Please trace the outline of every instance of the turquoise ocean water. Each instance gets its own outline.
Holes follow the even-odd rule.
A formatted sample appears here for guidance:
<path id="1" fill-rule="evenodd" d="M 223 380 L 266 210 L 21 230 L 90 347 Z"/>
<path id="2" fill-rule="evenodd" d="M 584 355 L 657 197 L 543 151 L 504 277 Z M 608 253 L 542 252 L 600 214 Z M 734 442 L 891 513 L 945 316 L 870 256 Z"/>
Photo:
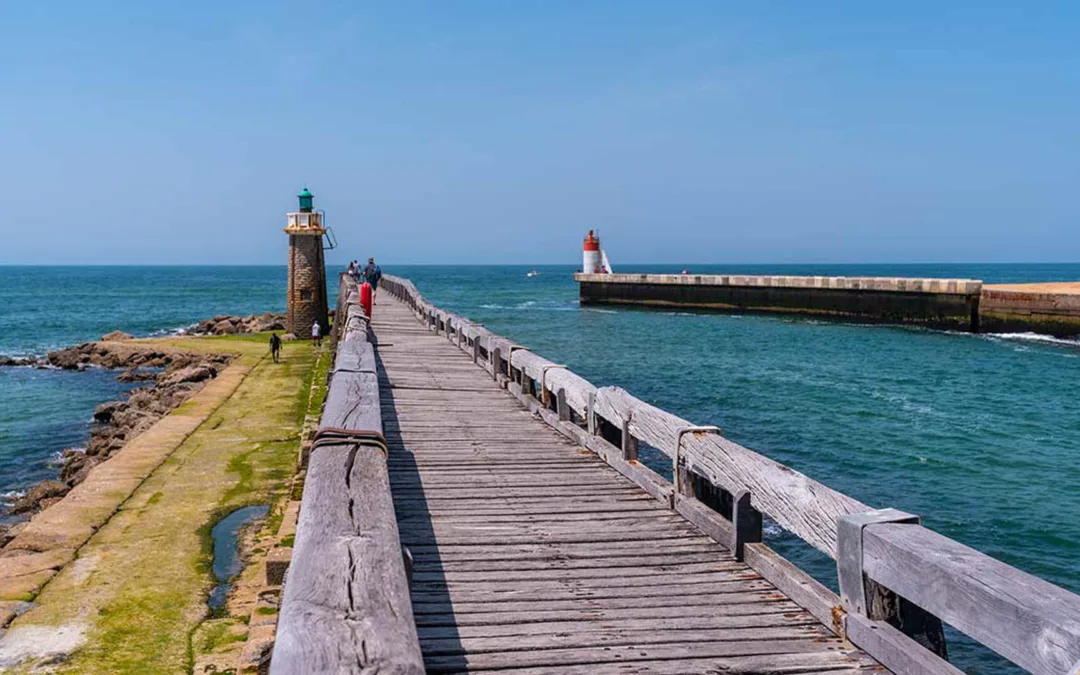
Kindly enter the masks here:
<path id="1" fill-rule="evenodd" d="M 693 421 L 720 425 L 729 437 L 874 506 L 891 506 L 922 515 L 927 526 L 1021 568 L 1080 593 L 1080 405 L 1075 401 L 1080 374 L 1080 344 L 1029 335 L 970 335 L 892 326 L 847 324 L 790 317 L 579 307 L 571 266 L 537 268 L 541 275 L 527 279 L 525 267 L 386 267 L 385 271 L 409 276 L 432 301 L 480 322 L 601 385 L 618 384 L 643 399 Z M 38 268 L 0 267 L 0 354 L 30 354 L 91 339 L 117 328 L 144 335 L 177 329 L 213 314 L 244 314 L 284 309 L 284 267 Z M 124 389 L 107 372 L 71 373 L 5 367 L 0 370 L 0 491 L 17 490 L 54 472 L 48 463 L 55 453 L 84 439 L 93 407 Z M 1080 280 L 1080 264 L 1061 265 L 945 265 L 693 266 L 692 272 L 968 277 L 998 282 Z M 954 661 L 970 673 L 1004 673 L 1012 670 L 958 636 L 950 636 Z M 832 578 L 832 562 L 772 529 L 769 541 L 826 582 Z M 631 266 L 626 271 L 680 271 L 678 266 Z"/>

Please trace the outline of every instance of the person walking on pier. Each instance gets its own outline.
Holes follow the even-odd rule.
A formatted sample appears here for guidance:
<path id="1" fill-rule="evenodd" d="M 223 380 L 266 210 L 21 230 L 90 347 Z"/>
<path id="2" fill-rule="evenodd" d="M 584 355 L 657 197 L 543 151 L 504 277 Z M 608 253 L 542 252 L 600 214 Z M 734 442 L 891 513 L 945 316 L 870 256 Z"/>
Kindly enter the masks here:
<path id="1" fill-rule="evenodd" d="M 279 336 L 274 332 L 269 339 L 270 349 L 274 363 L 279 363 L 279 354 L 282 346 L 282 342 Z"/>
<path id="2" fill-rule="evenodd" d="M 311 331 L 311 335 L 314 346 L 321 347 L 321 327 L 317 320 L 312 325 Z"/>
<path id="3" fill-rule="evenodd" d="M 376 265 L 373 257 L 371 257 L 363 271 L 362 276 L 363 280 L 371 284 L 373 295 L 374 296 L 382 276 L 382 272 L 378 265 Z"/>

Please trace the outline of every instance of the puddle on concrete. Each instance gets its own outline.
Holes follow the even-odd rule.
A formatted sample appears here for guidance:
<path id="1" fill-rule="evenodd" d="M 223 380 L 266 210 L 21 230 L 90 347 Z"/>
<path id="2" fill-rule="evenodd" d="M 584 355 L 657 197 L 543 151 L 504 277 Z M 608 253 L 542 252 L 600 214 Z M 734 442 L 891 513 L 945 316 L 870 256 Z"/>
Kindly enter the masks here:
<path id="1" fill-rule="evenodd" d="M 211 534 L 213 543 L 213 560 L 212 571 L 218 583 L 212 591 L 208 603 L 212 611 L 217 612 L 224 607 L 232 581 L 242 570 L 242 562 L 239 556 L 239 534 L 245 525 L 268 514 L 268 506 L 256 505 L 241 508 L 229 514 L 213 527 Z"/>

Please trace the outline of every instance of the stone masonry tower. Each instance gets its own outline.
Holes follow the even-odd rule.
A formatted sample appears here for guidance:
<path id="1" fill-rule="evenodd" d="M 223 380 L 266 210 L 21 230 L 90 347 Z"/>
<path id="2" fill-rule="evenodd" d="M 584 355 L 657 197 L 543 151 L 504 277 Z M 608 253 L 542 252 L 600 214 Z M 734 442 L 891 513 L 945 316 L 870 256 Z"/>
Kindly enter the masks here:
<path id="1" fill-rule="evenodd" d="M 310 337 L 313 323 L 318 320 L 324 336 L 328 334 L 328 310 L 326 273 L 323 251 L 323 236 L 326 232 L 322 220 L 322 214 L 313 211 L 313 196 L 306 187 L 299 195 L 299 211 L 287 214 L 287 227 L 283 230 L 289 235 L 289 252 L 286 331 L 301 339 Z"/>

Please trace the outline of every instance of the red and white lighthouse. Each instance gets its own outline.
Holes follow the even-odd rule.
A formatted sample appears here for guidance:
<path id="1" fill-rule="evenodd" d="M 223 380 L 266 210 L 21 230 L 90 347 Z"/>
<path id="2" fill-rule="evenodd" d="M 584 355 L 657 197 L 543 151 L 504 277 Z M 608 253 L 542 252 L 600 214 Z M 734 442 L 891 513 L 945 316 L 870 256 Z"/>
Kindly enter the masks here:
<path id="1" fill-rule="evenodd" d="M 590 229 L 584 240 L 583 251 L 583 264 L 582 271 L 587 274 L 597 274 L 602 272 L 602 261 L 599 237 Z"/>
<path id="2" fill-rule="evenodd" d="M 583 249 L 583 263 L 582 272 L 589 274 L 596 274 L 611 273 L 612 271 L 605 254 L 601 247 L 599 237 L 594 232 L 594 230 L 589 230 L 584 240 Z"/>

